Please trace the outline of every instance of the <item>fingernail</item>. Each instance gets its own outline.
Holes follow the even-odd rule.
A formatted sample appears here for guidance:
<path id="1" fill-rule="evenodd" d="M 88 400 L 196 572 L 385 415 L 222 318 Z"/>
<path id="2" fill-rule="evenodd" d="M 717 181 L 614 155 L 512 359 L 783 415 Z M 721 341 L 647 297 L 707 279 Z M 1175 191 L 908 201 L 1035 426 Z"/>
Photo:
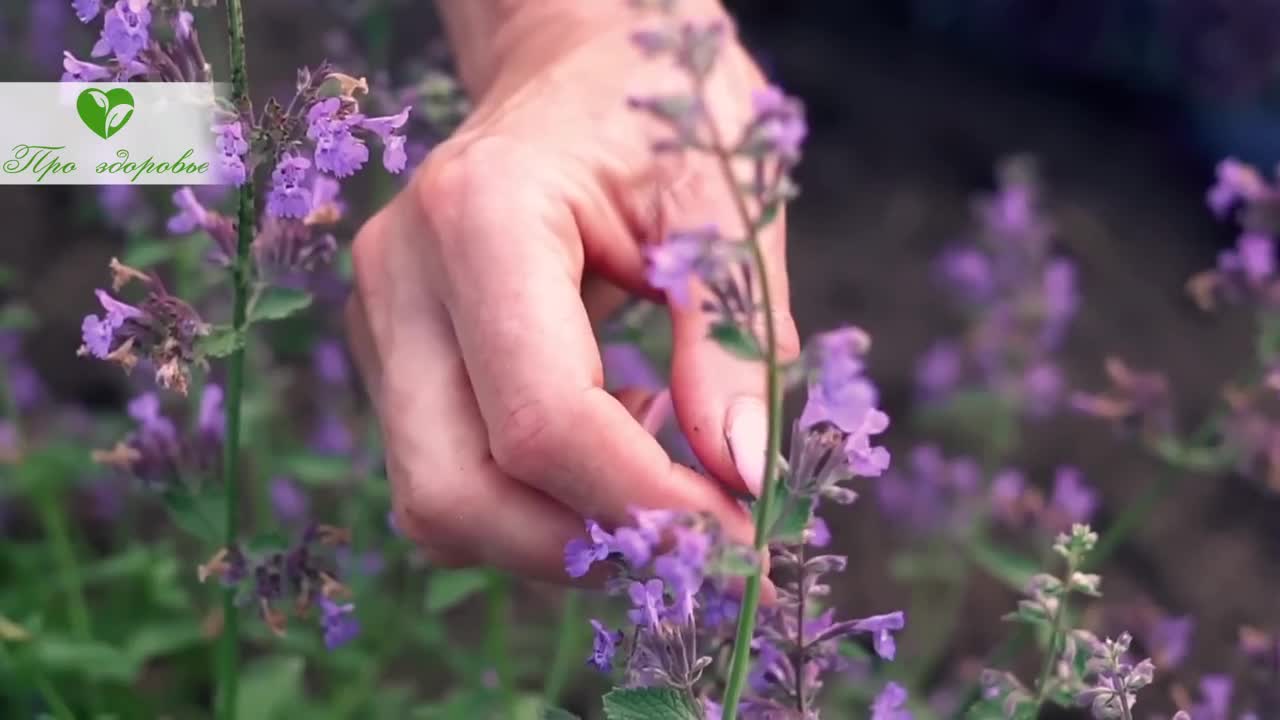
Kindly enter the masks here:
<path id="1" fill-rule="evenodd" d="M 670 389 L 664 389 L 651 397 L 639 413 L 639 419 L 643 427 L 653 435 L 657 435 L 662 429 L 670 415 L 672 407 Z"/>
<path id="2" fill-rule="evenodd" d="M 763 401 L 755 397 L 740 397 L 731 404 L 726 414 L 726 440 L 736 468 L 748 490 L 758 498 L 761 493 L 763 480 L 768 431 L 767 411 Z"/>

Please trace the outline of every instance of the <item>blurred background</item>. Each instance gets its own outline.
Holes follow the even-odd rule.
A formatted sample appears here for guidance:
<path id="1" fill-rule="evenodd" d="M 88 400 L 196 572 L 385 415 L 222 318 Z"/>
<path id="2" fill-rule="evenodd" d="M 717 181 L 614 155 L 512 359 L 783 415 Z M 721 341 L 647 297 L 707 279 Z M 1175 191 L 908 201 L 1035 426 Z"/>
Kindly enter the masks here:
<path id="1" fill-rule="evenodd" d="M 1103 361 L 1111 355 L 1168 374 L 1180 417 L 1192 426 L 1219 403 L 1220 387 L 1253 363 L 1254 322 L 1241 308 L 1205 314 L 1188 297 L 1184 284 L 1236 241 L 1238 227 L 1215 218 L 1205 200 L 1218 161 L 1229 156 L 1255 164 L 1268 176 L 1280 156 L 1277 62 L 1280 57 L 1280 3 L 1266 0 L 730 0 L 742 35 L 774 80 L 805 101 L 812 135 L 798 177 L 804 193 L 789 212 L 792 299 L 802 336 L 852 321 L 876 338 L 869 363 L 895 425 L 885 437 L 898 459 L 922 443 L 940 443 L 948 454 L 970 452 L 963 433 L 919 421 L 918 362 L 938 337 L 958 335 L 969 321 L 936 273 L 941 253 L 974 234 L 974 198 L 997 190 L 999 164 L 1012 156 L 1034 159 L 1045 214 L 1052 217 L 1054 253 L 1074 263 L 1080 305 L 1055 357 L 1069 388 L 1104 389 Z M 1207 673 L 1259 678 L 1239 649 L 1241 627 L 1280 631 L 1280 492 L 1228 470 L 1192 473 L 1172 468 L 1096 420 L 1065 411 L 1024 423 L 1005 460 L 1048 493 L 1056 467 L 1074 465 L 1099 496 L 1093 525 L 1106 530 L 1161 476 L 1177 475 L 1103 567 L 1108 607 L 1090 620 L 1104 626 L 1113 616 L 1192 618 L 1190 647 L 1143 702 L 1165 713 Z M 41 426 L 79 446 L 109 446 L 125 429 L 121 410 L 147 383 L 75 356 L 81 324 L 112 256 L 154 257 L 158 267 L 178 266 L 195 250 L 162 237 L 168 192 L 61 187 L 0 188 L 0 265 L 6 269 L 0 300 L 29 310 L 20 357 L 41 388 Z M 447 631 L 448 601 L 420 614 L 424 571 L 383 526 L 386 499 L 373 428 L 357 388 L 343 381 L 337 410 L 306 392 L 315 344 L 335 338 L 344 277 L 339 256 L 332 298 L 318 305 L 316 323 L 275 332 L 256 368 L 283 382 L 253 405 L 262 428 L 281 408 L 298 427 L 269 433 L 255 452 L 289 461 L 259 466 L 262 477 L 289 476 L 315 496 L 314 508 L 337 508 L 346 482 L 366 496 L 350 523 L 399 566 L 367 581 L 413 599 L 395 615 L 378 608 L 371 635 L 388 637 L 401 622 L 431 628 L 421 646 L 364 646 L 358 659 L 325 660 L 322 679 L 298 673 L 312 704 L 333 710 L 336 692 L 348 717 L 407 717 L 410 704 L 379 706 L 386 687 L 418 703 L 485 676 L 486 661 L 420 674 L 413 669 Z M 447 51 L 427 2 L 249 2 L 251 80 L 258 96 L 289 91 L 297 64 L 322 58 L 391 88 L 417 87 L 449 69 Z M 871 497 L 828 519 L 838 550 L 852 559 L 833 600 L 841 608 L 919 607 L 927 589 L 888 548 L 915 545 Z M 126 680 L 96 677 L 81 661 L 50 651 L 45 660 L 59 683 L 83 673 L 129 697 L 120 717 L 199 718 L 207 688 L 197 630 L 189 641 L 149 656 Z M 39 584 L 52 561 L 40 503 L 1 485 L 0 616 L 25 624 L 49 601 L 51 627 L 64 623 L 58 591 Z M 94 37 L 61 0 L 34 0 L 0 6 L 0 80 L 54 80 L 60 75 L 63 48 L 84 57 Z M 980 573 L 958 591 L 952 639 L 918 679 L 927 688 L 956 692 L 1011 631 L 999 619 L 1017 598 L 1004 584 Z M 136 541 L 119 523 L 152 516 L 104 511 L 100 495 L 128 503 L 129 490 L 97 469 L 77 466 L 65 492 L 75 553 L 88 564 L 119 556 Z M 126 648 L 145 616 L 198 617 L 209 608 L 196 586 L 179 599 L 119 587 L 139 580 L 126 575 L 88 588 L 97 639 Z M 337 239 L 345 250 L 356 227 L 396 186 L 385 179 L 349 186 L 351 211 Z M 337 464 L 317 460 L 311 435 L 330 412 L 338 412 L 351 446 Z M 179 542 L 163 551 L 171 579 L 156 579 L 154 561 L 139 571 L 156 583 L 189 581 L 193 550 Z M 562 600 L 549 589 L 520 589 L 516 617 L 554 617 Z M 1280 719 L 1274 673 L 1250 684 L 1237 709 L 1268 707 Z M 562 693 L 584 714 L 596 683 L 575 665 Z M 28 699 L 0 681 L 0 717 L 27 718 Z M 210 59 L 219 68 L 226 57 L 216 31 L 204 30 Z M 513 674 L 537 686 L 537 662 L 517 661 Z M 453 642 L 478 646 L 490 641 L 478 625 Z M 446 133 L 448 122 L 419 129 L 424 147 Z M 471 575 L 459 581 L 459 598 L 490 585 Z M 904 656 L 935 641 L 909 632 Z M 204 12 L 201 28 L 222 28 L 220 12 Z M 342 679 L 355 676 L 366 690 L 344 695 Z M 555 638 L 517 637 L 521 647 L 543 647 Z M 1035 657 L 1023 651 L 1005 662 L 1035 668 Z M 166 535 L 145 525 L 134 525 L 153 544 Z M 302 717 L 281 706 L 257 717 Z"/>

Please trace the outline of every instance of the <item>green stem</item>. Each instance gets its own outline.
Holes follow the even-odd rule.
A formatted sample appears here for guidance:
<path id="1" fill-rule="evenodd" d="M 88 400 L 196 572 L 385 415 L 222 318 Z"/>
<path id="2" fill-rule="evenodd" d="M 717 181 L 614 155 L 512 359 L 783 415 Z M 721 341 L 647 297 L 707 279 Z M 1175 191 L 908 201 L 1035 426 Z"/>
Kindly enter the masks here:
<path id="1" fill-rule="evenodd" d="M 80 642 L 90 642 L 93 636 L 91 618 L 85 596 L 79 566 L 62 503 L 49 486 L 50 479 L 40 478 L 40 486 L 35 493 L 38 512 L 50 541 L 62 584 L 66 588 L 68 617 L 73 635 Z M 91 706 L 97 707 L 98 698 L 96 687 L 90 683 L 88 690 Z"/>
<path id="2" fill-rule="evenodd" d="M 555 653 L 543 686 L 543 700 L 549 706 L 556 706 L 568 683 L 572 670 L 579 661 L 577 659 L 581 653 L 583 633 L 582 602 L 580 590 L 569 590 L 564 594 L 557 634 Z"/>
<path id="3" fill-rule="evenodd" d="M 755 507 L 755 530 L 754 547 L 761 554 L 765 552 L 774 498 L 777 493 L 778 460 L 782 433 L 782 404 L 783 384 L 781 380 L 773 306 L 764 254 L 760 242 L 758 225 L 752 218 L 734 175 L 731 158 L 713 122 L 708 122 L 721 171 L 735 201 L 736 207 L 744 228 L 760 290 L 765 338 L 766 393 L 768 400 L 768 433 L 764 473 L 761 496 Z M 751 661 L 750 650 L 763 579 L 763 568 L 761 564 L 747 579 L 743 596 L 724 697 L 724 720 L 735 720 Z"/>
<path id="4" fill-rule="evenodd" d="M 509 714 L 514 712 L 513 682 L 508 644 L 507 629 L 510 623 L 511 605 L 510 580 L 503 574 L 495 570 L 491 572 L 490 579 L 486 592 L 488 603 L 487 614 L 488 630 L 485 641 L 485 652 L 488 666 L 496 672 L 498 681 L 498 694 L 502 705 Z"/>
<path id="5" fill-rule="evenodd" d="M 1150 511 L 1174 488 L 1181 478 L 1177 473 L 1159 474 L 1148 483 L 1137 501 L 1131 504 L 1111 526 L 1082 564 L 1085 571 L 1097 568 L 1137 529 Z M 1031 631 L 1023 625 L 1012 635 L 993 650 L 984 663 L 983 667 L 996 667 L 1013 657 L 1031 638 Z M 953 720 L 959 720 L 968 706 L 978 699 L 980 689 L 975 683 L 969 690 Z"/>
<path id="6" fill-rule="evenodd" d="M 33 663 L 23 663 L 24 668 L 31 677 L 33 684 L 45 702 L 53 712 L 57 720 L 75 720 L 75 715 L 67 703 L 58 692 L 56 688 L 41 671 L 38 665 Z M 0 640 L 0 666 L 13 668 L 13 675 L 17 674 L 17 662 L 13 656 L 8 650 L 5 642 Z"/>
<path id="7" fill-rule="evenodd" d="M 1075 560 L 1070 560 L 1063 578 L 1061 595 L 1058 599 L 1058 605 L 1053 616 L 1049 643 L 1042 668 L 1036 684 L 1035 706 L 1037 715 L 1047 696 L 1053 671 L 1057 658 L 1057 648 L 1064 632 L 1064 624 L 1068 616 L 1067 609 L 1072 580 L 1077 570 Z"/>
<path id="8" fill-rule="evenodd" d="M 245 360 L 245 348 L 243 342 L 229 357 L 225 401 L 226 421 L 222 472 L 227 501 L 225 537 L 227 547 L 234 545 L 238 540 L 240 491 L 238 465 L 240 450 L 241 415 Z M 240 188 L 238 199 L 237 250 L 231 267 L 233 298 L 232 325 L 238 333 L 245 334 L 249 293 L 250 249 L 254 231 L 255 200 L 253 179 L 251 174 Z M 223 625 L 218 656 L 219 674 L 221 684 L 220 709 L 222 720 L 234 720 L 237 710 L 239 661 L 238 615 L 234 589 L 228 588 L 223 595 Z M 242 0 L 227 0 L 227 10 L 233 103 L 243 116 L 250 112 Z"/>

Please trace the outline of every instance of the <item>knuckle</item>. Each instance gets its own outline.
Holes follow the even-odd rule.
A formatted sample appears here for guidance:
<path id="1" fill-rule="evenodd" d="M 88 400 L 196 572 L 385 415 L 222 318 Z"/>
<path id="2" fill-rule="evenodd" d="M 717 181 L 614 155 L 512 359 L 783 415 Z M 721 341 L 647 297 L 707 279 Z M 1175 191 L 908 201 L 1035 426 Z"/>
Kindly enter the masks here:
<path id="1" fill-rule="evenodd" d="M 462 567 L 469 563 L 468 556 L 462 549 L 465 545 L 465 539 L 460 532 L 461 528 L 454 515 L 446 511 L 447 504 L 434 500 L 427 502 L 427 497 L 418 495 L 406 502 L 395 502 L 393 510 L 397 529 L 407 538 L 419 546 L 434 564 Z"/>
<path id="2" fill-rule="evenodd" d="M 498 466 L 508 473 L 519 478 L 525 478 L 538 473 L 540 468 L 553 459 L 556 445 L 556 429 L 554 425 L 554 413 L 543 400 L 530 400 L 515 405 L 506 413 L 490 438 L 491 452 Z"/>
<path id="3" fill-rule="evenodd" d="M 486 134 L 478 136 L 452 138 L 434 150 L 431 157 L 414 178 L 414 193 L 419 207 L 432 227 L 455 222 L 468 197 L 483 197 L 505 175 L 495 169 L 510 166 L 517 150 L 516 143 L 499 135 Z"/>

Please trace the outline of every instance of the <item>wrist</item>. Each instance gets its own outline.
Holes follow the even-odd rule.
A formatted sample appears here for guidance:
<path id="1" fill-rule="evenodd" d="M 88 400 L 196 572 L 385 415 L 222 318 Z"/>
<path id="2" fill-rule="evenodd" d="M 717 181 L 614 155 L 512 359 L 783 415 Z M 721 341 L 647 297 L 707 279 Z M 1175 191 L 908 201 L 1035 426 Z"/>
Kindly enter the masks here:
<path id="1" fill-rule="evenodd" d="M 624 31 L 636 26 L 641 17 L 623 0 L 436 0 L 456 59 L 461 80 L 473 99 L 478 100 L 492 88 L 499 75 L 516 74 L 542 66 L 558 56 L 602 34 L 626 35 Z M 703 19 L 726 14 L 720 0 L 681 0 L 677 8 L 692 19 Z"/>

